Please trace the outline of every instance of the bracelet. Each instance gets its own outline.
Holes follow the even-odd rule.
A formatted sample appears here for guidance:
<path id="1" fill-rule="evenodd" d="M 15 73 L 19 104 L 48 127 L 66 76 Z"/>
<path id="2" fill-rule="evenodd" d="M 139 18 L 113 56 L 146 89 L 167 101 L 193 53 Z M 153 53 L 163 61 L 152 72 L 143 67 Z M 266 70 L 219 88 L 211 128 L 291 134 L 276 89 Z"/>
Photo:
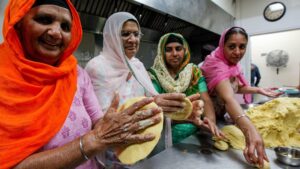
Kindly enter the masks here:
<path id="1" fill-rule="evenodd" d="M 83 136 L 80 136 L 80 142 L 79 143 L 80 151 L 85 160 L 89 160 L 89 158 L 86 154 L 83 148 L 83 144 L 82 139 Z"/>
<path id="2" fill-rule="evenodd" d="M 235 120 L 235 124 L 237 125 L 238 120 L 239 120 L 243 117 L 249 118 L 248 117 L 246 114 L 240 114 L 242 115 L 237 116 Z"/>

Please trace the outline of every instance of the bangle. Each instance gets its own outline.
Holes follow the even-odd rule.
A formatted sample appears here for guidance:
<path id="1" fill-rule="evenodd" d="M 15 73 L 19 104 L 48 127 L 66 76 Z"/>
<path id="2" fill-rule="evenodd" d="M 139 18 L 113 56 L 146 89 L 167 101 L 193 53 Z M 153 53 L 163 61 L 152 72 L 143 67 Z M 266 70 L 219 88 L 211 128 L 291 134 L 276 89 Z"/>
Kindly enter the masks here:
<path id="1" fill-rule="evenodd" d="M 80 136 L 80 142 L 79 143 L 80 151 L 85 160 L 89 160 L 89 158 L 86 154 L 83 148 L 83 141 L 82 140 L 83 136 Z"/>
<path id="2" fill-rule="evenodd" d="M 238 120 L 239 120 L 243 117 L 249 118 L 248 117 L 246 114 L 240 114 L 242 115 L 237 116 L 235 120 L 235 124 L 237 125 Z"/>

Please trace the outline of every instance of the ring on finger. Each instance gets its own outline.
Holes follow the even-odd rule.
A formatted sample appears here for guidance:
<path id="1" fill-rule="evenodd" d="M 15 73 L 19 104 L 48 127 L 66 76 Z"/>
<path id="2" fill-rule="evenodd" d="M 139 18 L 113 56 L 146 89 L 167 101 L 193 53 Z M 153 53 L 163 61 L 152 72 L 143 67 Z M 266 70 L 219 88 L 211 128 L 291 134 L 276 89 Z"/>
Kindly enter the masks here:
<path id="1" fill-rule="evenodd" d="M 147 120 L 143 120 L 138 122 L 139 128 L 139 129 L 143 129 L 155 123 L 151 120 L 149 119 L 145 119 Z"/>
<path id="2" fill-rule="evenodd" d="M 152 115 L 152 110 L 150 109 L 146 109 L 148 110 L 138 111 L 136 113 L 137 117 L 143 117 Z"/>
<path id="3" fill-rule="evenodd" d="M 122 128 L 121 127 L 122 131 L 127 132 L 129 129 L 130 124 L 125 124 Z"/>

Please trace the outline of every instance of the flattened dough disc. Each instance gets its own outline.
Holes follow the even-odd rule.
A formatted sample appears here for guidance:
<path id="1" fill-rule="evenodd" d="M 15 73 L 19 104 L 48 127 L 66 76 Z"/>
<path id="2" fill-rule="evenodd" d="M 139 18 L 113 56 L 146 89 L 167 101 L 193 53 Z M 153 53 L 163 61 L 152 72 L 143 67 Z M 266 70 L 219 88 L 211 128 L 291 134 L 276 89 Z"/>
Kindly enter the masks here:
<path id="1" fill-rule="evenodd" d="M 193 106 L 192 105 L 191 101 L 187 98 L 185 98 L 184 101 L 186 105 L 183 110 L 184 111 L 179 111 L 171 113 L 164 113 L 165 115 L 166 116 L 173 120 L 178 120 L 176 121 L 185 120 L 191 115 Z"/>
<path id="2" fill-rule="evenodd" d="M 119 160 L 124 164 L 133 164 L 140 160 L 141 160 L 147 157 L 152 151 L 158 142 L 160 138 L 163 127 L 163 114 L 161 111 L 161 119 L 162 119 L 159 123 L 147 128 L 146 129 L 139 132 L 140 133 L 144 135 L 144 134 L 151 133 L 155 135 L 155 139 L 151 141 L 142 143 L 140 144 L 133 144 L 128 146 L 124 148 L 116 148 L 116 153 Z M 135 97 L 137 98 L 133 98 L 129 99 L 122 105 L 118 108 L 118 112 L 119 112 L 127 108 L 136 102 L 141 100 L 145 98 L 146 97 Z M 145 106 L 140 110 L 158 107 L 153 101 L 152 103 Z"/>

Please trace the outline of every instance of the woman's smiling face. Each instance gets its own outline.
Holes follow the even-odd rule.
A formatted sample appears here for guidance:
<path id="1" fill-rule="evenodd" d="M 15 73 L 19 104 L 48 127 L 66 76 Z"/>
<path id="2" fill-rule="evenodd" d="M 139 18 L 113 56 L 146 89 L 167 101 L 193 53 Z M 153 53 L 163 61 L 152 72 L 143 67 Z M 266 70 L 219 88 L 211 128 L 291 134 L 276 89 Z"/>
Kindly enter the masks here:
<path id="1" fill-rule="evenodd" d="M 121 37 L 124 49 L 126 56 L 130 59 L 134 56 L 135 56 L 139 49 L 141 34 L 137 23 L 134 21 L 128 20 L 130 21 L 126 21 L 123 26 L 121 32 Z"/>
<path id="2" fill-rule="evenodd" d="M 225 57 L 229 62 L 229 63 L 234 65 L 238 63 L 243 57 L 246 51 L 247 41 L 246 37 L 244 35 L 237 33 L 230 35 L 229 39 L 225 42 L 224 47 L 224 53 Z"/>
<path id="3" fill-rule="evenodd" d="M 41 5 L 33 8 L 28 12 L 16 26 L 18 30 L 20 38 L 23 48 L 26 52 L 25 55 L 28 59 L 39 62 L 51 65 L 55 65 L 60 59 L 61 55 L 68 46 L 71 40 L 71 36 L 72 18 L 70 11 L 68 9 L 54 5 Z"/>

